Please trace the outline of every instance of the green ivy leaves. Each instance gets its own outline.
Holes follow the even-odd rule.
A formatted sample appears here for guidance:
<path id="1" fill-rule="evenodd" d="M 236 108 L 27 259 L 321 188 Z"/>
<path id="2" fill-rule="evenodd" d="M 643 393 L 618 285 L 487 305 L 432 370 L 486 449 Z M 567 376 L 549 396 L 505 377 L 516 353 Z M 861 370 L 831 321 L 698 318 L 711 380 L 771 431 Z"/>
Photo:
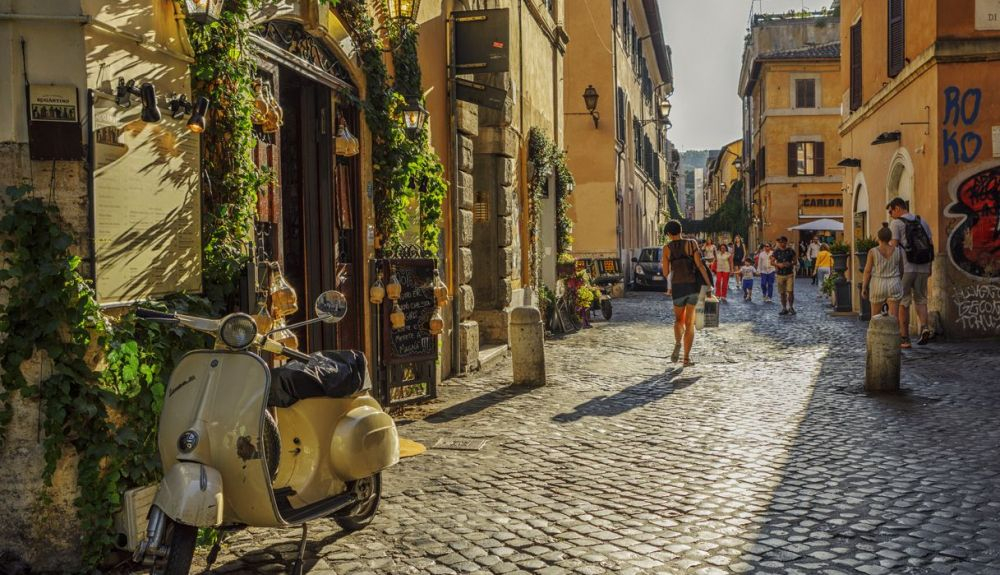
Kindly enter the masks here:
<path id="1" fill-rule="evenodd" d="M 529 130 L 528 153 L 528 160 L 532 168 L 529 184 L 530 205 L 529 210 L 529 238 L 531 249 L 531 264 L 536 285 L 540 285 L 541 272 L 540 245 L 540 228 L 542 211 L 541 200 L 545 189 L 548 185 L 548 178 L 555 174 L 556 192 L 556 243 L 557 257 L 571 252 L 573 240 L 572 236 L 573 224 L 568 214 L 570 205 L 569 197 L 575 182 L 565 160 L 565 153 L 556 146 L 541 129 L 534 127 Z"/>

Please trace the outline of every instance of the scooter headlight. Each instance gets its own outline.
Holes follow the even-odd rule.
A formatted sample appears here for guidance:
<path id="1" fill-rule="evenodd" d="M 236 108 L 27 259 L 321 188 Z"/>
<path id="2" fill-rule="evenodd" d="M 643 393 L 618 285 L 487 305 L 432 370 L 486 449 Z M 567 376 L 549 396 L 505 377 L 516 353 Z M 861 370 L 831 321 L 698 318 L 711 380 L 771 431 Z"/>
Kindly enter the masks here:
<path id="1" fill-rule="evenodd" d="M 219 334 L 222 341 L 229 347 L 235 349 L 244 349 L 248 347 L 252 344 L 257 333 L 257 325 L 250 315 L 242 313 L 237 313 L 231 315 L 224 320 L 221 326 Z"/>
<path id="2" fill-rule="evenodd" d="M 189 430 L 180 435 L 178 442 L 178 449 L 183 453 L 189 453 L 197 447 L 199 439 L 198 435 L 195 431 Z"/>

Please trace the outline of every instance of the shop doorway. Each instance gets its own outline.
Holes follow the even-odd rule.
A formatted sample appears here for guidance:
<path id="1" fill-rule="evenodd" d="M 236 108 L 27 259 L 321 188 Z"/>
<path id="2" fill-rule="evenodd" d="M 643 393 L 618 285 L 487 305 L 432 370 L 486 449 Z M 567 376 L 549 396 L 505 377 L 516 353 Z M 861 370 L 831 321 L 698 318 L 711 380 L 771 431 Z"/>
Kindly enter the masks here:
<path id="1" fill-rule="evenodd" d="M 339 162 L 335 154 L 335 138 L 338 114 L 346 121 L 352 110 L 338 108 L 330 88 L 290 69 L 282 68 L 279 100 L 285 115 L 280 137 L 282 143 L 281 166 L 281 239 L 284 270 L 287 281 L 299 292 L 299 311 L 288 321 L 297 322 L 313 316 L 312 304 L 321 292 L 333 289 L 343 292 L 348 300 L 348 316 L 337 325 L 313 324 L 298 334 L 302 350 L 313 351 L 324 349 L 362 349 L 362 320 L 365 304 L 358 296 L 361 271 L 358 265 L 360 244 L 357 234 L 358 193 L 355 161 L 343 157 Z"/>

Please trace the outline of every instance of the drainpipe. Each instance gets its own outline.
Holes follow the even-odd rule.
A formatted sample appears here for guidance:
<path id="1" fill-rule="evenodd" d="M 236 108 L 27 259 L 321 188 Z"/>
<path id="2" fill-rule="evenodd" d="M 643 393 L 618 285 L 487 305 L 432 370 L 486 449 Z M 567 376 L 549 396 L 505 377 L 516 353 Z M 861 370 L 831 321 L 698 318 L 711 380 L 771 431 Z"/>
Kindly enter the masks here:
<path id="1" fill-rule="evenodd" d="M 451 161 L 453 173 L 452 182 L 452 249 L 453 253 L 452 268 L 454 292 L 452 297 L 453 315 L 452 344 L 452 377 L 459 375 L 461 367 L 460 356 L 460 334 L 461 312 L 459 300 L 461 283 L 460 278 L 460 227 L 459 223 L 461 204 L 460 193 L 458 189 L 459 173 L 459 140 L 457 122 L 457 98 L 454 69 L 455 56 L 454 27 L 454 18 L 450 11 L 446 19 L 446 38 L 449 56 L 447 64 L 447 71 L 449 98 L 450 133 L 452 142 L 452 156 Z M 454 12 L 454 4 L 450 7 Z"/>

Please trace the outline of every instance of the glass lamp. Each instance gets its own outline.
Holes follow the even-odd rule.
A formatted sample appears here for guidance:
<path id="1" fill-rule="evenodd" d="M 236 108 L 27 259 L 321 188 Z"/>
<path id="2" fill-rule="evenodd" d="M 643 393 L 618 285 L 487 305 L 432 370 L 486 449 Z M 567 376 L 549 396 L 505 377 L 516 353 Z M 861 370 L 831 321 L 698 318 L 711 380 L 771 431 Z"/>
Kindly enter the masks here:
<path id="1" fill-rule="evenodd" d="M 184 3 L 188 18 L 200 24 L 205 24 L 213 22 L 219 18 L 223 6 L 224 0 L 185 0 Z"/>

